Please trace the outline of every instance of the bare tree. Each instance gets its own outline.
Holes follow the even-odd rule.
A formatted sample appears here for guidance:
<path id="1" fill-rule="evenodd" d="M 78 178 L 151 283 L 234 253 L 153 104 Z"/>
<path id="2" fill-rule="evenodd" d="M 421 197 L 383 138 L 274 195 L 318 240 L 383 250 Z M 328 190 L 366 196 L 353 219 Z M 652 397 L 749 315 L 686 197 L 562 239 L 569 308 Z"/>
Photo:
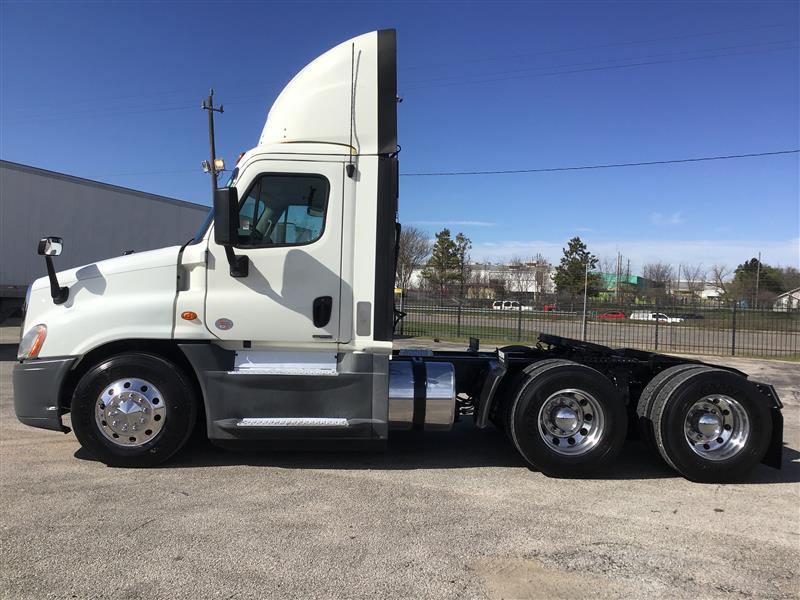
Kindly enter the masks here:
<path id="1" fill-rule="evenodd" d="M 698 295 L 704 288 L 707 272 L 702 264 L 693 265 L 686 263 L 682 263 L 680 266 L 680 271 L 687 285 L 687 291 L 692 295 Z M 680 280 L 678 283 L 680 287 Z"/>
<path id="2" fill-rule="evenodd" d="M 535 284 L 535 270 L 532 261 L 515 256 L 507 263 L 506 280 L 508 290 L 518 294 L 523 294 L 528 293 Z"/>
<path id="3" fill-rule="evenodd" d="M 408 288 L 411 282 L 412 276 L 414 271 L 423 265 L 431 250 L 431 243 L 428 235 L 424 232 L 412 226 L 408 226 L 401 229 L 398 252 L 397 265 L 396 285 L 404 290 Z"/>
<path id="4" fill-rule="evenodd" d="M 617 269 L 617 257 L 610 257 L 606 256 L 604 257 L 600 257 L 598 261 L 598 270 L 602 273 L 607 273 L 611 274 L 616 273 Z"/>
<path id="5" fill-rule="evenodd" d="M 506 280 L 495 277 L 492 277 L 490 270 L 491 265 L 487 264 L 480 264 L 470 269 L 468 285 L 468 296 L 477 299 L 496 299 L 505 297 L 505 292 Z"/>
<path id="6" fill-rule="evenodd" d="M 723 295 L 726 295 L 728 291 L 728 280 L 731 274 L 731 270 L 725 265 L 720 264 L 716 264 L 711 267 L 711 278 L 714 285 L 721 291 Z"/>
<path id="7" fill-rule="evenodd" d="M 642 273 L 643 277 L 653 282 L 653 286 L 655 294 L 661 294 L 668 293 L 671 287 L 671 283 L 674 275 L 672 266 L 667 263 L 659 261 L 651 263 L 645 263 L 642 268 Z"/>
<path id="8" fill-rule="evenodd" d="M 552 266 L 546 258 L 540 253 L 538 253 L 531 259 L 534 266 L 534 273 L 535 293 L 538 295 L 549 291 L 547 283 L 551 276 L 552 272 Z"/>

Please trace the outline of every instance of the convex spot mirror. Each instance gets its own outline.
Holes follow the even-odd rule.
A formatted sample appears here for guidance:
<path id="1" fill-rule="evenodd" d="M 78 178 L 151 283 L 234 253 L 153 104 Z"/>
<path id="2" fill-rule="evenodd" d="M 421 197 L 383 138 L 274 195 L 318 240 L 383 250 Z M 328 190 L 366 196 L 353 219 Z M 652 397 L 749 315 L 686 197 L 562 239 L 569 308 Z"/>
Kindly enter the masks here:
<path id="1" fill-rule="evenodd" d="M 58 256 L 62 253 L 63 241 L 61 237 L 47 237 L 41 239 L 39 242 L 37 251 L 39 255 L 48 256 Z"/>

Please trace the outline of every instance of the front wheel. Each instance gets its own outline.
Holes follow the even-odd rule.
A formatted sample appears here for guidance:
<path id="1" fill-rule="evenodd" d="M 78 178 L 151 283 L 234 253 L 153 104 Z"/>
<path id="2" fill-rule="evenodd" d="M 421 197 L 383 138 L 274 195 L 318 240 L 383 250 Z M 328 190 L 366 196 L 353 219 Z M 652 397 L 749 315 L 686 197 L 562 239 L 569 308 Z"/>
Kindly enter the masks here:
<path id="1" fill-rule="evenodd" d="M 517 388 L 507 414 L 509 436 L 523 457 L 530 466 L 550 476 L 565 477 L 591 476 L 609 465 L 622 449 L 627 431 L 627 415 L 623 401 L 613 384 L 601 373 L 587 366 L 566 361 L 554 362 L 537 370 L 534 366 Z"/>
<path id="2" fill-rule="evenodd" d="M 94 366 L 80 379 L 73 396 L 71 409 L 73 429 L 81 445 L 107 465 L 126 467 L 150 467 L 167 460 L 185 444 L 192 431 L 197 415 L 196 397 L 190 381 L 176 365 L 158 356 L 142 353 L 129 353 L 111 357 Z"/>

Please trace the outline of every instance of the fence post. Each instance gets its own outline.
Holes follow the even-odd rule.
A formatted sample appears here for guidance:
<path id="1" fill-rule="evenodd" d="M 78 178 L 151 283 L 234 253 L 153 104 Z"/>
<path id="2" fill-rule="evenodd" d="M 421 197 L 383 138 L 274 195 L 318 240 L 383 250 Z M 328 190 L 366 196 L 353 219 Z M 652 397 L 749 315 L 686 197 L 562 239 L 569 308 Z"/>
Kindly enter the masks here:
<path id="1" fill-rule="evenodd" d="M 733 306 L 732 323 L 732 327 L 731 350 L 731 355 L 735 357 L 736 345 L 736 329 L 737 317 L 737 305 L 735 302 Z"/>
<path id="2" fill-rule="evenodd" d="M 457 312 L 457 336 L 455 337 L 460 337 L 461 335 L 461 328 L 462 310 L 462 306 L 461 302 L 459 302 Z"/>
<path id="3" fill-rule="evenodd" d="M 401 292 L 400 305 L 400 309 L 401 313 L 405 313 L 405 288 Z M 400 318 L 400 335 L 404 335 L 404 318 Z"/>
<path id="4" fill-rule="evenodd" d="M 522 306 L 520 302 L 518 309 L 517 335 L 517 341 L 521 341 L 522 337 Z"/>
<path id="5" fill-rule="evenodd" d="M 656 307 L 655 329 L 654 351 L 658 351 L 659 333 L 659 322 L 660 320 L 658 316 L 657 308 Z"/>

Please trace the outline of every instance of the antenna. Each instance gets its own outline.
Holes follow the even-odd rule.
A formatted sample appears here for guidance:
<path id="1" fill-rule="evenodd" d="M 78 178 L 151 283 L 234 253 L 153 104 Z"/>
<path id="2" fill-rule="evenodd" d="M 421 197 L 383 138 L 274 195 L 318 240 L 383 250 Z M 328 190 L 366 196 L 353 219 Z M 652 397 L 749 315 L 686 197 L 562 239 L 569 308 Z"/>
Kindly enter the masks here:
<path id="1" fill-rule="evenodd" d="M 355 111 L 354 107 L 355 97 L 355 75 L 354 71 L 355 59 L 355 46 L 354 42 L 351 46 L 351 76 L 350 89 L 351 93 L 350 102 L 350 131 L 349 154 L 349 161 L 346 167 L 347 176 L 352 179 L 355 171 L 355 167 L 353 164 L 353 143 L 354 131 Z"/>

